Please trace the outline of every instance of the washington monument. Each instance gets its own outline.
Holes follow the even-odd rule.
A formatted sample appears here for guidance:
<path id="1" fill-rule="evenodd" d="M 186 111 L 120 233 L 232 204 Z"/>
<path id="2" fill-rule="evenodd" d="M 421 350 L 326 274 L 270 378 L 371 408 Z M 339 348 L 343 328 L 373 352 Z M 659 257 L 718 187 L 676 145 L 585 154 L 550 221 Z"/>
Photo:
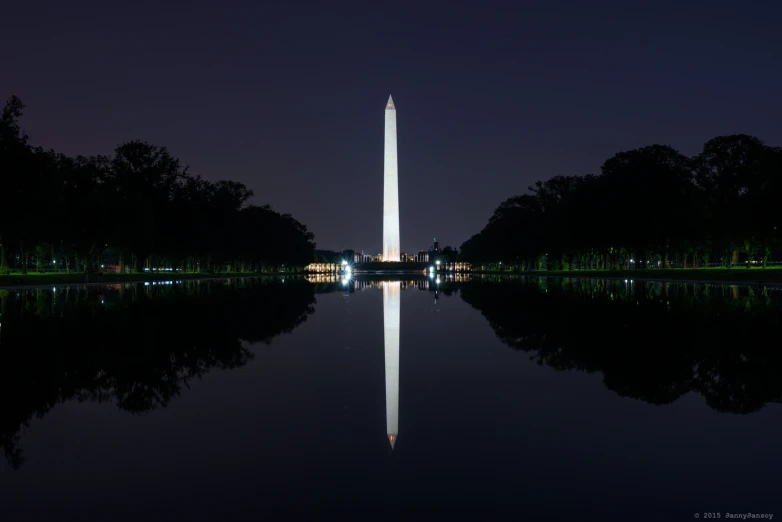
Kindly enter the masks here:
<path id="1" fill-rule="evenodd" d="M 383 242 L 382 261 L 400 261 L 400 238 L 399 215 L 398 180 L 397 146 L 396 109 L 392 98 L 390 95 L 385 110 L 384 176 L 383 234 Z"/>

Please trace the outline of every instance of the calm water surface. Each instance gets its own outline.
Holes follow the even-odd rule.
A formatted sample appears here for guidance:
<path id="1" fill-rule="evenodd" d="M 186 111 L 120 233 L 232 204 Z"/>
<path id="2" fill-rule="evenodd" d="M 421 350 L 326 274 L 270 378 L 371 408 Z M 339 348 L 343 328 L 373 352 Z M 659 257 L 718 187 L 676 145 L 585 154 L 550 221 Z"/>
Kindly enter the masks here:
<path id="1" fill-rule="evenodd" d="M 772 288 L 568 279 L 488 279 L 403 280 L 255 279 L 0 291 L 0 520 L 608 520 L 693 520 L 694 513 L 782 513 L 779 486 L 782 481 L 782 291 Z"/>

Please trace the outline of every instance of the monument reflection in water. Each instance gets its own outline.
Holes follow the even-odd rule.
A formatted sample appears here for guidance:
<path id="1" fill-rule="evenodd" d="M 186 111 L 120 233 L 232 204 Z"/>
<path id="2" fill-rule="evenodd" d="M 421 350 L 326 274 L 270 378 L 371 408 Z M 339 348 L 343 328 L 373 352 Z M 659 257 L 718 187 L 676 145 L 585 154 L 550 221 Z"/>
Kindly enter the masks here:
<path id="1" fill-rule="evenodd" d="M 388 437 L 392 450 L 398 436 L 399 371 L 400 312 L 400 303 L 401 281 L 384 281 L 383 286 L 383 310 L 384 332 L 385 374 L 386 404 L 386 421 Z"/>

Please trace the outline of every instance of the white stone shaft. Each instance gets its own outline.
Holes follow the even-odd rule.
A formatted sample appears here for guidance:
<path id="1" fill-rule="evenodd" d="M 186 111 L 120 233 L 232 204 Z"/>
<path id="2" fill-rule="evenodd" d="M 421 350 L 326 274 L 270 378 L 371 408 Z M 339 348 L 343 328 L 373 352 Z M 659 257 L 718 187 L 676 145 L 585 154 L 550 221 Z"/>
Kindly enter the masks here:
<path id="1" fill-rule="evenodd" d="M 396 112 L 392 97 L 390 95 L 385 112 L 384 174 L 383 236 L 383 261 L 400 261 L 400 238 L 399 215 L 398 178 Z"/>

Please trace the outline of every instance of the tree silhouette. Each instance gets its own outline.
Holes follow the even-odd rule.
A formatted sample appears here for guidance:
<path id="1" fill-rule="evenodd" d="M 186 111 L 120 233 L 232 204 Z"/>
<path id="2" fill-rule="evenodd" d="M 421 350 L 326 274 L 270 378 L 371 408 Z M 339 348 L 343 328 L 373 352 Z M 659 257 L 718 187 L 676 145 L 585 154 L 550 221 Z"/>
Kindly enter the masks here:
<path id="1" fill-rule="evenodd" d="M 187 168 L 165 148 L 137 140 L 118 145 L 112 156 L 70 157 L 30 146 L 19 124 L 25 106 L 13 96 L 7 103 L 0 119 L 0 185 L 7 200 L 0 208 L 0 265 L 26 273 L 31 263 L 41 264 L 41 252 L 50 252 L 57 266 L 90 272 L 103 262 L 105 252 L 111 254 L 113 264 L 136 271 L 163 266 L 198 271 L 277 269 L 280 265 L 303 266 L 313 261 L 314 235 L 290 215 L 277 213 L 269 207 L 252 207 L 247 204 L 254 193 L 241 183 L 227 180 L 210 182 L 190 174 Z"/>
<path id="2" fill-rule="evenodd" d="M 618 153 L 604 162 L 600 175 L 557 176 L 529 187 L 529 193 L 511 197 L 499 205 L 483 230 L 466 241 L 461 248 L 463 260 L 490 266 L 502 262 L 519 270 L 540 268 L 544 264 L 549 269 L 603 269 L 704 266 L 712 255 L 727 262 L 735 259 L 740 250 L 748 260 L 758 257 L 764 266 L 773 249 L 778 246 L 782 232 L 773 208 L 782 194 L 782 149 L 768 146 L 750 135 L 716 137 L 705 144 L 702 152 L 694 158 L 687 158 L 669 146 L 655 145 Z"/>

